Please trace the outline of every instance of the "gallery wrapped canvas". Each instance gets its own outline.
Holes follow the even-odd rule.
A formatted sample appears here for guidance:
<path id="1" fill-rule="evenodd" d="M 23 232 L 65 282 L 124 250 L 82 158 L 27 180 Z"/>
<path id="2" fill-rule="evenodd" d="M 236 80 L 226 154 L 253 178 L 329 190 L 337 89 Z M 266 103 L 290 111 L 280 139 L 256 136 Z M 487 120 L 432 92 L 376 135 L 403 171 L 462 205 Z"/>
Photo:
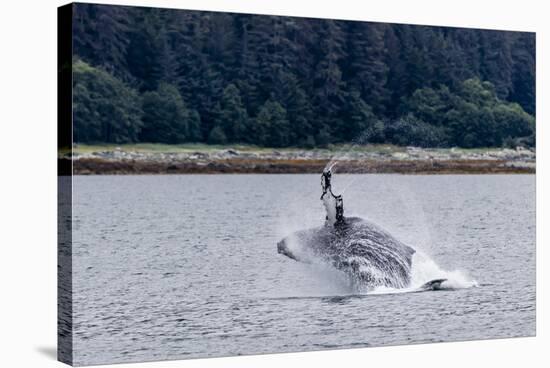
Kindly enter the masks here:
<path id="1" fill-rule="evenodd" d="M 490 30 L 76 3 L 58 8 L 58 359 L 72 365 L 83 365 L 352 348 L 526 336 L 535 335 L 535 116 L 535 33 Z"/>

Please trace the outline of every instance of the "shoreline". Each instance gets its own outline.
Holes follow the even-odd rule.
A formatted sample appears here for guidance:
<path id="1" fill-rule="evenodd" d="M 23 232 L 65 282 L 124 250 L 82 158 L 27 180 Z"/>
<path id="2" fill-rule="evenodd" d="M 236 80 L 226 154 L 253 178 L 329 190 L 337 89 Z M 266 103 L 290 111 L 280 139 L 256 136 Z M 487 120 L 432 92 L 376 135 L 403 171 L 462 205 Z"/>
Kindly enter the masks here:
<path id="1" fill-rule="evenodd" d="M 143 145 L 111 146 L 76 146 L 72 152 L 59 156 L 59 165 L 66 165 L 72 161 L 74 175 L 124 175 L 153 174 L 285 174 L 320 173 L 331 159 L 338 159 L 337 172 L 342 173 L 350 173 L 445 174 L 533 174 L 537 171 L 535 151 L 523 148 L 509 149 L 427 149 L 414 147 L 372 146 L 355 148 L 335 147 L 328 149 L 270 149 L 242 146 L 231 147 L 186 145 L 178 146 Z"/>
<path id="2" fill-rule="evenodd" d="M 212 162 L 205 165 L 194 163 L 170 163 L 121 161 L 88 159 L 84 159 L 73 162 L 73 175 L 147 175 L 156 174 L 160 175 L 181 174 L 294 174 L 321 173 L 329 161 L 315 162 L 287 162 L 283 163 L 266 161 L 262 162 L 238 162 L 234 161 Z M 463 160 L 447 162 L 436 161 L 428 162 L 410 161 L 382 162 L 339 162 L 337 167 L 338 173 L 363 174 L 428 174 L 432 175 L 455 174 L 533 174 L 537 172 L 534 168 L 509 166 L 506 161 L 467 161 Z"/>

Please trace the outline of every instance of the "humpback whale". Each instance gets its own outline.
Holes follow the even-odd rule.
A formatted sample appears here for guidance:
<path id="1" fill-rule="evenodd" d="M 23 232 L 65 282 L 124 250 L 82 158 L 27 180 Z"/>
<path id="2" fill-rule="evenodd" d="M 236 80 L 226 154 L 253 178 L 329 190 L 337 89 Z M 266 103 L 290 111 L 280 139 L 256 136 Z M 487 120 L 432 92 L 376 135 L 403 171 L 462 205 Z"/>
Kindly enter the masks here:
<path id="1" fill-rule="evenodd" d="M 321 177 L 322 194 L 321 199 L 326 210 L 326 220 L 324 225 L 314 228 L 297 231 L 278 242 L 277 247 L 278 253 L 300 262 L 310 263 L 316 260 L 320 260 L 346 273 L 354 284 L 363 290 L 372 290 L 377 287 L 400 288 L 410 287 L 412 258 L 415 252 L 413 248 L 403 243 L 375 224 L 358 217 L 345 217 L 344 212 L 342 195 L 335 195 L 332 191 L 331 183 L 332 173 L 330 168 L 324 170 Z M 421 290 L 438 290 L 445 279 L 431 281 L 422 286 Z"/>

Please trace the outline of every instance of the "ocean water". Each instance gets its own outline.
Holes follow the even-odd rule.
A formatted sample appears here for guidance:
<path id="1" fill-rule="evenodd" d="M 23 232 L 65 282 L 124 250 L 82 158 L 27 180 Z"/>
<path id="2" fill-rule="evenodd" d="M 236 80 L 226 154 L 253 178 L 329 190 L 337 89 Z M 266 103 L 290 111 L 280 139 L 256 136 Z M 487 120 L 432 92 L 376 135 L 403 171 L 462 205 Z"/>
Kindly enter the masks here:
<path id="1" fill-rule="evenodd" d="M 293 231 L 322 224 L 325 216 L 320 197 L 320 175 L 228 175 L 80 176 L 73 179 L 73 282 L 74 364 L 81 365 L 361 347 L 524 336 L 535 335 L 535 175 L 448 175 L 436 176 L 378 175 L 337 175 L 333 177 L 334 193 L 344 193 L 345 215 L 358 215 L 378 224 L 400 240 L 415 248 L 411 288 L 404 290 L 376 290 L 371 293 L 356 293 L 343 273 L 319 264 L 302 264 L 277 254 L 276 242 Z M 440 276 L 449 279 L 444 290 L 416 292 L 416 286 Z"/>

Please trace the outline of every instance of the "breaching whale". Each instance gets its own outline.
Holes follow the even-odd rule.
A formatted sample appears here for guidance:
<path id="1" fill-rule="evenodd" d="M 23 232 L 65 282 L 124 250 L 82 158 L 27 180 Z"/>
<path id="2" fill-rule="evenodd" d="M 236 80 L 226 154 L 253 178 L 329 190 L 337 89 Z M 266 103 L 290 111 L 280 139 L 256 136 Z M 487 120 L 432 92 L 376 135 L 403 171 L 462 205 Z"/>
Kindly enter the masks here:
<path id="1" fill-rule="evenodd" d="M 357 217 L 345 217 L 344 212 L 342 195 L 336 195 L 332 193 L 331 182 L 332 173 L 330 168 L 324 171 L 321 177 L 322 194 L 321 198 L 327 212 L 325 224 L 319 227 L 298 231 L 281 240 L 277 245 L 278 253 L 300 262 L 309 263 L 316 259 L 324 262 L 348 274 L 352 282 L 364 290 L 371 290 L 377 287 L 400 288 L 410 287 L 412 258 L 415 252 L 413 248 L 403 243 L 378 226 L 364 219 Z M 422 286 L 420 290 L 430 290 L 439 289 L 445 278 L 431 281 Z"/>

